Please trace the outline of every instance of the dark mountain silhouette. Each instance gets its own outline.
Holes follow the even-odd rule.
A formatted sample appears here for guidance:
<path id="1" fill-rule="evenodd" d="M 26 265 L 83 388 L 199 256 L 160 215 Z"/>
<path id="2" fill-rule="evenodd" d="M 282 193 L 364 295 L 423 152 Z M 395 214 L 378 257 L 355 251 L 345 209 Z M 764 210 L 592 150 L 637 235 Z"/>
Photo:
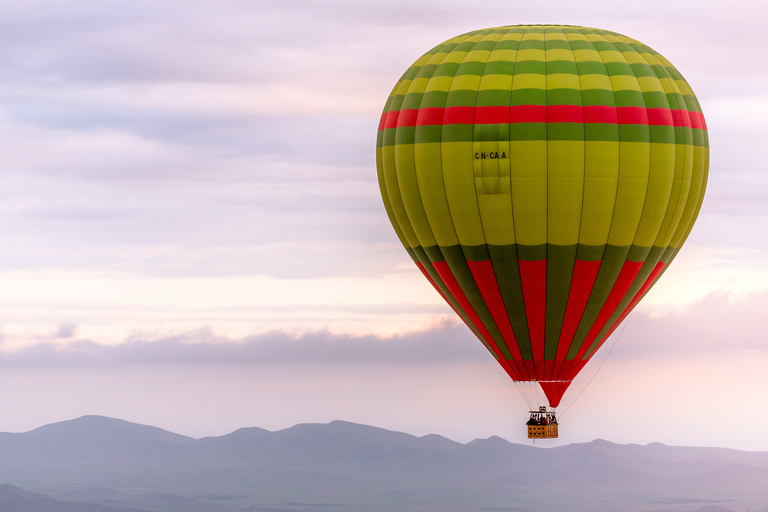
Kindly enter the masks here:
<path id="1" fill-rule="evenodd" d="M 764 509 L 768 507 L 768 453 L 712 448 L 671 447 L 656 443 L 648 445 L 620 445 L 601 440 L 552 448 L 514 444 L 497 437 L 461 444 L 436 435 L 420 437 L 341 421 L 324 424 L 303 424 L 273 433 L 259 428 L 243 428 L 228 435 L 197 440 L 151 427 L 103 417 L 89 416 L 18 434 L 0 433 L 0 480 L 63 500 L 163 512 L 265 510 L 298 511 L 311 510 L 378 511 L 437 510 L 456 511 L 499 510 L 634 511 L 719 512 Z"/>

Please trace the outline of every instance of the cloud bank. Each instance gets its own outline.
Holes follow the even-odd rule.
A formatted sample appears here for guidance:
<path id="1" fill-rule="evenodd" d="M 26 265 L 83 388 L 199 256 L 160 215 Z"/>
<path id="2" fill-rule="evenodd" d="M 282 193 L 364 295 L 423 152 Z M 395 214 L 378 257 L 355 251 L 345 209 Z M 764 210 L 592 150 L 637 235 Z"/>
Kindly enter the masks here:
<path id="1" fill-rule="evenodd" d="M 78 338 L 75 325 L 65 323 L 36 345 L 0 354 L 0 367 L 132 366 L 139 365 L 208 365 L 217 366 L 319 364 L 425 365 L 455 363 L 493 362 L 493 358 L 464 325 L 457 322 L 444 322 L 426 329 L 390 336 L 364 335 L 360 336 L 319 331 L 294 333 L 278 330 L 240 339 L 231 339 L 216 335 L 209 329 L 158 338 L 136 335 L 117 345 L 102 345 L 92 340 Z M 657 316 L 641 311 L 635 312 L 624 328 L 620 328 L 594 358 L 602 361 L 611 350 L 610 360 L 670 359 L 731 356 L 749 351 L 768 352 L 768 348 L 760 322 L 768 304 L 768 292 L 754 293 L 738 298 L 727 292 L 718 292 L 684 309 Z"/>

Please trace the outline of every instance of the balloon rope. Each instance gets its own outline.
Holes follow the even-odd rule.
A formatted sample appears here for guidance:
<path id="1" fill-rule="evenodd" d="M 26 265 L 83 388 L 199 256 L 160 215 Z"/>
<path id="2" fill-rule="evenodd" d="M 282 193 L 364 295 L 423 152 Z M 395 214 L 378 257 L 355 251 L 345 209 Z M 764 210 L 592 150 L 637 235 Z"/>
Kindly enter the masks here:
<path id="1" fill-rule="evenodd" d="M 522 386 L 525 384 L 521 382 L 520 384 L 516 383 L 515 382 L 515 387 L 521 395 L 528 406 L 529 410 L 533 410 L 530 408 L 532 407 L 526 395 L 527 394 L 523 392 Z"/>
<path id="2" fill-rule="evenodd" d="M 615 347 L 618 341 L 622 336 L 634 312 L 635 310 L 631 311 L 623 325 L 621 330 L 618 335 L 615 339 L 613 344 L 603 360 L 598 367 L 590 379 L 581 391 L 563 412 L 558 414 L 562 418 L 565 414 L 573 405 L 579 398 L 587 388 L 600 370 L 605 362 L 608 358 Z"/>

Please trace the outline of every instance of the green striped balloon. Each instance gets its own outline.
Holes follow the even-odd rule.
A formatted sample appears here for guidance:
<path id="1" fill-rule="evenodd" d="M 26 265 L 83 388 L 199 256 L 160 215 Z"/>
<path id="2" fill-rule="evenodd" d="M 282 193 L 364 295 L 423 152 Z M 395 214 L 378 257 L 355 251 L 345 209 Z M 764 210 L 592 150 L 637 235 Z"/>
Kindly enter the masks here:
<path id="1" fill-rule="evenodd" d="M 700 105 L 684 77 L 663 57 L 643 43 L 613 32 L 572 26 L 503 26 L 471 32 L 446 41 L 422 56 L 406 71 L 388 98 L 378 130 L 377 161 L 379 183 L 386 210 L 398 236 L 423 274 L 516 381 L 539 381 L 552 407 L 556 407 L 570 382 L 669 265 L 690 232 L 702 203 L 708 170 L 708 136 Z"/>

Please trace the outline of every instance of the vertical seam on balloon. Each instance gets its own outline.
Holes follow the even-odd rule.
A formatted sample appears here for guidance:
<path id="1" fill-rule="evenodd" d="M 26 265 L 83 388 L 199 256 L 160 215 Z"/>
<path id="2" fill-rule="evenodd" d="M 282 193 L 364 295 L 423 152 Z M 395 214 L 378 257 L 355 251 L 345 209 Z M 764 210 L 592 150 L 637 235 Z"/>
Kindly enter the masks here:
<path id="1" fill-rule="evenodd" d="M 406 206 L 406 202 L 403 198 L 401 183 L 397 175 L 397 164 L 396 166 L 397 159 L 393 156 L 395 160 L 394 166 L 395 170 L 395 178 L 400 195 L 403 208 L 410 224 L 410 229 L 414 235 L 419 247 L 424 247 L 416 231 L 413 227 L 413 222 Z M 394 131 L 394 136 L 393 153 L 396 154 L 397 148 L 397 132 L 399 128 L 396 122 L 395 124 Z M 403 101 L 401 102 L 399 110 L 402 110 L 402 106 L 405 102 L 408 93 L 407 89 L 403 96 Z M 411 86 L 413 86 L 413 79 L 411 82 Z"/>
<path id="2" fill-rule="evenodd" d="M 603 35 L 599 34 L 603 41 L 609 45 L 613 48 L 624 58 L 624 62 L 631 68 L 631 67 L 621 51 L 610 41 Z M 595 337 L 590 344 L 590 345 L 584 353 L 584 358 L 588 354 L 593 354 L 595 350 L 591 349 L 598 340 L 598 336 L 600 331 L 597 332 Z M 619 141 L 619 172 L 617 178 L 617 200 L 618 198 L 619 186 L 620 182 L 621 172 L 621 145 Z M 609 232 L 608 238 L 610 241 L 611 233 L 614 229 L 615 213 L 616 215 L 617 205 L 615 201 L 611 223 L 611 228 Z M 640 217 L 638 220 L 638 224 L 636 228 L 635 234 L 632 239 L 634 243 L 642 218 L 642 211 L 645 207 L 643 206 Z M 627 261 L 630 253 L 631 253 L 632 245 L 630 245 L 627 255 L 622 263 L 621 267 L 623 271 Z M 596 321 L 599 319 L 603 310 L 606 305 L 604 302 L 597 314 Z M 640 95 L 642 98 L 643 103 L 645 106 L 645 99 L 642 94 L 642 90 L 639 85 L 639 80 L 638 82 L 638 87 L 640 90 Z M 614 95 L 614 100 L 616 103 L 616 90 L 612 86 L 612 90 Z M 612 292 L 616 284 L 616 281 L 614 281 L 611 286 L 611 290 Z M 588 331 L 587 336 L 582 344 L 588 342 L 589 333 Z M 645 206 L 645 200 L 647 199 L 648 187 L 646 187 L 646 195 L 644 199 L 644 204 Z M 637 77 L 632 69 L 632 75 L 637 82 Z M 579 347 L 579 352 L 582 352 L 583 346 Z M 605 64 L 604 60 L 598 51 L 598 54 Z M 610 298 L 611 294 L 609 291 L 607 298 Z M 622 274 L 621 270 L 617 279 Z M 650 135 L 650 125 L 648 128 Z M 618 111 L 618 103 L 617 105 L 617 113 Z M 593 331 L 591 327 L 589 331 Z M 649 173 L 650 171 L 650 165 L 649 167 Z M 578 352 L 576 356 L 578 358 Z M 609 78 L 611 76 L 609 73 Z M 611 316 L 613 313 L 611 311 Z M 621 136 L 620 139 L 621 142 Z M 649 149 L 650 152 L 650 146 Z"/>
<path id="3" fill-rule="evenodd" d="M 400 199 L 399 203 L 394 200 L 394 195 L 388 192 L 388 196 L 391 206 L 393 206 L 393 214 L 396 219 L 405 239 L 408 243 L 409 247 L 413 246 L 412 242 L 409 238 L 407 231 L 410 231 L 418 242 L 418 239 L 412 227 L 399 190 L 399 181 L 396 172 L 396 160 L 394 154 L 396 143 L 393 143 L 392 150 L 393 152 L 391 165 L 394 172 L 391 184 L 385 172 L 384 178 L 385 187 L 391 186 L 393 190 L 397 189 Z M 405 219 L 397 219 L 397 212 L 401 206 L 405 216 Z M 397 133 L 397 126 L 395 125 L 392 138 L 396 141 Z M 383 163 L 387 161 L 382 152 L 382 166 L 385 170 L 387 166 Z M 403 82 L 403 77 L 398 83 L 398 86 Z M 408 230 L 403 228 L 407 224 Z"/>
<path id="4" fill-rule="evenodd" d="M 451 219 L 451 223 L 457 243 L 463 252 L 463 248 L 460 241 L 457 233 L 454 226 L 453 220 L 453 216 L 451 212 L 450 206 L 445 188 L 445 183 L 443 179 L 442 184 L 442 189 L 445 195 L 445 199 L 447 211 L 448 214 Z M 442 255 L 450 269 L 450 266 L 445 252 L 435 237 L 435 245 Z M 470 32 L 464 35 L 467 36 L 460 42 L 456 45 L 463 43 L 478 32 Z M 442 139 L 442 135 L 444 128 L 445 124 L 441 124 L 441 149 L 443 144 Z M 489 332 L 490 339 L 485 341 L 489 342 L 487 343 L 492 343 L 496 344 Z M 418 173 L 417 176 L 417 191 L 421 197 L 420 189 L 418 187 Z M 439 174 L 442 176 L 442 159 L 439 163 L 441 171 Z M 467 296 L 467 300 L 473 310 L 476 309 L 471 303 Z M 478 331 L 485 327 L 481 325 L 479 326 L 475 326 Z M 452 83 L 456 76 L 455 73 L 451 78 L 450 83 Z M 478 317 L 482 325 L 482 319 L 480 319 L 476 311 L 474 315 Z M 420 104 L 424 101 L 424 97 L 422 97 Z M 448 94 L 446 94 L 446 102 L 447 104 Z M 476 44 L 483 40 L 483 38 L 481 38 Z M 448 93 L 450 93 L 450 85 L 449 83 L 449 88 Z M 467 316 L 471 319 L 471 314 Z M 434 239 L 434 232 L 433 237 Z M 458 72 L 458 66 L 457 69 Z M 425 213 L 426 216 L 426 210 Z"/>
<path id="5" fill-rule="evenodd" d="M 456 231 L 453 216 L 450 207 L 445 186 L 445 182 L 443 172 L 442 159 L 443 133 L 445 129 L 444 117 L 440 127 L 440 145 L 441 157 L 439 161 L 440 170 L 439 174 L 441 177 L 442 190 L 444 194 L 447 211 L 448 215 L 451 220 L 451 224 L 457 244 L 462 246 Z M 450 93 L 450 87 L 456 76 L 455 72 L 451 78 L 445 100 L 447 106 L 447 100 Z M 442 248 L 439 243 L 435 244 L 442 254 L 445 255 Z M 473 32 L 469 32 L 465 35 L 467 36 L 462 42 L 469 38 Z M 458 72 L 458 66 L 456 71 Z"/>
<path id="6" fill-rule="evenodd" d="M 679 100 L 676 96 L 674 100 L 678 105 L 679 109 L 688 108 L 674 78 L 668 70 L 664 63 L 658 60 L 655 53 L 650 54 L 659 65 L 662 70 L 669 80 L 673 91 L 679 94 L 683 101 L 680 105 Z M 685 141 L 685 132 L 683 132 L 683 139 L 681 144 L 683 147 L 683 165 L 680 167 L 682 172 L 680 177 L 681 185 L 678 191 L 678 196 L 675 202 L 675 211 L 681 201 L 683 186 L 682 184 L 687 164 L 687 160 L 685 148 L 688 145 Z M 664 234 L 662 241 L 669 238 L 669 240 L 664 247 L 665 249 L 669 247 L 672 242 L 677 226 L 673 225 L 671 218 L 670 224 L 667 228 L 667 233 Z M 675 141 L 675 152 L 679 151 L 677 141 Z M 680 129 L 686 130 L 685 125 Z"/>
<path id="7" fill-rule="evenodd" d="M 434 237 L 434 232 L 431 228 L 427 222 L 427 227 L 428 227 L 431 233 L 433 238 L 435 239 L 435 244 L 441 252 L 444 256 L 435 236 Z M 464 39 L 461 39 L 458 43 L 454 41 L 458 39 L 463 36 L 458 36 L 457 38 L 453 38 L 454 42 L 455 43 L 448 43 L 454 45 L 454 47 L 458 44 L 459 44 L 468 38 L 469 36 L 464 37 Z M 416 177 L 415 175 L 416 180 L 417 192 L 420 198 L 421 198 L 421 193 L 418 184 L 418 174 L 416 171 Z M 419 104 L 420 107 L 424 100 L 424 95 L 423 94 Z M 439 46 L 441 46 L 441 50 L 446 46 L 448 45 L 444 44 L 443 44 Z M 429 256 L 425 253 L 427 260 L 429 260 Z M 428 220 L 428 217 L 426 211 L 424 213 Z M 463 310 L 460 305 L 458 305 L 458 300 L 457 303 L 458 307 Z M 453 306 L 449 301 L 449 306 L 453 307 Z M 468 319 L 469 317 L 470 319 L 469 315 L 468 315 L 464 312 Z M 414 149 L 414 160 L 415 158 L 415 147 Z M 444 59 L 444 56 L 442 60 L 441 58 L 441 64 Z M 423 208 L 423 199 L 422 202 L 422 210 Z M 432 262 L 430 261 L 430 265 L 432 265 Z M 456 301 L 455 297 L 453 301 Z M 414 162 L 414 167 L 415 165 L 415 160 Z M 415 133 L 414 132 L 414 136 L 415 138 Z M 414 145 L 415 143 L 415 139 L 414 140 Z M 474 328 L 477 329 L 477 326 Z M 448 52 L 446 52 L 446 56 Z M 438 289 L 438 293 L 440 293 L 439 291 Z M 407 210 L 406 213 L 407 215 Z"/>
<path id="8" fill-rule="evenodd" d="M 605 324 L 598 333 L 593 343 L 594 348 L 590 347 L 585 354 L 594 354 L 607 339 L 612 331 L 618 326 L 612 327 L 611 317 L 622 318 L 621 304 L 626 299 L 626 293 L 624 298 L 622 297 L 617 305 L 616 310 L 612 312 Z M 646 193 L 641 211 L 641 214 L 630 251 L 634 247 L 639 247 L 636 242 L 643 222 L 643 215 L 647 204 L 650 191 L 653 149 L 650 124 L 649 122 L 649 150 L 650 154 L 648 174 L 648 179 Z M 628 40 L 642 47 L 642 44 L 637 41 L 625 36 L 615 36 L 624 43 L 629 45 L 626 40 Z M 654 241 L 657 238 L 663 223 L 663 217 L 659 224 L 654 237 Z M 643 261 L 643 266 L 649 261 L 650 251 Z M 655 265 L 659 262 L 664 251 L 660 251 L 658 260 L 652 264 Z M 644 91 L 642 85 L 638 79 L 638 84 L 640 84 L 640 89 L 641 95 Z M 625 307 L 628 307 L 632 302 L 632 297 L 630 299 Z M 644 94 L 643 93 L 643 102 L 647 110 Z M 634 280 L 627 292 L 628 293 L 634 283 Z M 665 100 L 669 106 L 668 100 L 665 94 Z M 633 69 L 633 74 L 636 78 L 636 74 Z M 604 333 L 609 333 L 606 335 L 600 335 Z M 640 54 L 635 48 L 636 53 Z M 615 315 L 618 311 L 618 316 Z M 651 246 L 653 246 L 653 241 Z"/>
<path id="9" fill-rule="evenodd" d="M 454 42 L 454 47 L 462 43 L 471 36 L 468 34 L 462 34 L 462 35 L 452 39 Z M 435 245 L 443 256 L 445 257 L 441 247 L 436 238 L 434 232 L 428 223 L 428 227 L 432 233 L 432 236 L 435 240 Z M 416 171 L 416 178 L 417 192 L 420 198 L 421 198 L 421 191 L 419 185 L 419 175 Z M 419 110 L 423 103 L 426 95 L 426 91 L 422 96 L 419 102 Z M 447 51 L 445 56 L 441 59 L 440 64 L 436 65 L 435 72 L 439 66 L 450 52 L 451 51 Z M 442 163 L 440 160 L 438 163 L 442 170 Z M 425 216 L 428 220 L 428 215 L 425 209 Z M 434 72 L 430 77 L 431 80 L 434 76 Z M 414 148 L 414 161 L 415 159 L 415 146 Z M 422 205 L 423 205 L 423 199 L 421 199 Z M 456 235 L 456 239 L 458 243 L 458 238 Z M 415 138 L 414 139 L 414 147 L 415 145 Z M 446 102 L 447 100 L 447 93 L 446 95 Z M 444 183 L 443 185 L 443 191 L 444 189 Z M 453 80 L 453 77 L 450 79 Z M 442 173 L 439 174 L 442 176 Z M 415 160 L 414 165 L 415 167 Z M 447 204 L 447 197 L 446 202 Z M 442 132 L 442 126 L 441 129 Z M 450 209 L 449 212 L 450 215 Z"/>
<path id="10" fill-rule="evenodd" d="M 584 318 L 584 314 L 589 304 L 589 300 L 594 292 L 594 286 L 599 276 L 599 270 L 602 265 L 608 246 L 608 241 L 610 237 L 610 229 L 609 227 L 608 236 L 603 247 L 603 251 L 600 260 L 600 264 L 592 289 L 591 289 L 584 309 L 581 314 L 574 336 L 578 331 Z M 618 194 L 618 189 L 621 164 L 621 139 L 619 135 L 619 142 L 617 142 L 618 157 L 616 180 L 616 194 Z M 587 37 L 587 40 L 595 51 L 606 70 L 606 75 L 610 82 L 610 75 L 608 72 L 607 66 L 600 52 L 594 44 L 594 42 Z M 588 28 L 584 28 L 581 32 L 586 36 L 593 35 L 605 40 L 604 36 L 596 30 L 592 30 Z M 617 106 L 616 93 L 612 83 L 611 84 L 611 93 L 614 99 L 614 106 Z M 616 198 L 614 198 L 614 206 L 610 226 L 613 226 L 613 222 L 615 217 L 616 207 Z M 571 345 L 569 348 L 569 353 L 573 348 L 574 337 L 571 341 Z M 617 125 L 617 129 L 620 136 L 620 125 Z M 582 342 L 582 344 L 586 341 L 586 337 Z M 585 149 L 585 158 L 586 156 L 586 147 Z M 586 165 L 585 167 L 585 176 L 586 174 Z"/>
<path id="11" fill-rule="evenodd" d="M 421 190 L 419 186 L 419 176 L 417 171 L 415 174 L 417 189 L 417 193 L 421 201 L 422 205 L 424 204 L 423 199 L 421 199 Z M 465 38 L 458 41 L 454 41 L 455 43 L 454 47 L 464 42 L 470 36 L 466 34 L 462 34 L 462 35 L 452 39 L 457 40 L 461 37 Z M 432 234 L 432 236 L 435 240 L 436 247 L 442 251 L 436 237 L 435 238 L 434 232 L 428 223 L 427 226 Z M 425 98 L 426 94 L 427 93 L 423 93 L 421 98 L 419 102 L 419 110 L 420 110 Z M 445 58 L 444 56 L 436 67 L 436 71 Z M 415 166 L 415 146 L 414 148 L 414 168 Z M 425 208 L 425 216 L 428 220 L 428 215 Z M 431 80 L 434 76 L 434 72 L 430 77 Z M 414 134 L 414 147 L 415 145 L 415 132 Z M 450 51 L 446 52 L 446 57 L 450 52 Z M 442 163 L 438 162 L 441 167 L 442 167 Z M 447 94 L 446 97 L 447 100 Z M 418 129 L 418 127 L 415 128 Z"/>
<path id="12" fill-rule="evenodd" d="M 653 151 L 653 143 L 651 133 L 651 126 L 649 121 L 648 129 L 649 137 L 649 153 L 648 176 L 646 192 L 640 217 L 636 231 L 633 240 L 631 248 L 636 246 L 637 237 L 640 231 L 643 220 L 643 213 L 645 210 L 650 189 Z M 648 108 L 646 102 L 642 85 L 638 79 L 640 91 L 646 111 L 646 113 Z M 661 229 L 661 224 L 660 222 L 656 236 Z M 632 69 L 633 75 L 637 79 L 636 73 Z M 639 41 L 631 40 L 634 42 L 639 44 Z M 647 255 L 644 261 L 647 261 Z M 622 41 L 627 45 L 626 41 Z M 636 53 L 640 53 L 635 50 Z"/>
<path id="13" fill-rule="evenodd" d="M 515 72 L 519 58 L 520 48 L 526 36 L 533 26 L 532 25 L 527 27 L 521 36 L 513 65 L 510 86 L 510 99 L 509 120 L 510 128 L 509 132 L 510 150 L 510 159 L 512 154 L 512 132 L 511 128 L 512 112 L 512 97 L 514 89 L 515 76 Z M 517 230 L 515 226 L 515 243 L 512 245 L 515 252 L 518 269 L 518 273 L 521 277 L 521 285 L 520 292 L 523 293 L 522 282 L 522 271 L 520 267 L 520 261 L 519 240 L 517 236 Z M 510 161 L 510 204 L 513 214 L 513 223 L 514 221 L 514 201 L 512 191 L 512 166 Z M 528 341 L 531 351 L 532 362 L 534 357 L 532 340 L 531 339 L 530 328 L 528 328 Z M 527 323 L 528 316 L 524 299 L 522 302 L 522 312 Z M 529 379 L 532 377 L 526 373 Z"/>
<path id="14" fill-rule="evenodd" d="M 581 214 L 579 220 L 579 237 L 576 244 L 576 255 L 574 261 L 574 266 L 571 273 L 571 278 L 568 290 L 568 295 L 566 299 L 566 310 L 567 312 L 568 301 L 573 283 L 575 268 L 575 264 L 578 259 L 578 250 L 580 243 L 580 237 L 584 211 L 585 200 L 586 178 L 586 113 L 584 103 L 583 86 L 582 77 L 573 47 L 570 38 L 566 34 L 566 40 L 574 57 L 574 62 L 579 80 L 579 92 L 581 99 L 583 131 L 583 140 L 584 144 L 583 151 L 582 184 Z M 559 351 L 560 339 L 565 322 L 565 312 L 564 314 L 563 321 L 560 326 L 560 332 L 558 333 L 556 353 Z M 556 380 L 555 377 L 553 368 L 553 373 L 552 378 Z M 571 344 L 573 340 L 569 344 L 569 349 Z M 557 355 L 554 359 L 557 360 Z M 563 372 L 561 371 L 558 376 Z"/>
<path id="15" fill-rule="evenodd" d="M 656 59 L 655 53 L 651 53 L 651 55 L 659 64 L 661 68 L 669 79 L 673 90 L 679 93 L 683 102 L 680 106 L 679 104 L 680 110 L 688 108 L 682 93 L 680 91 L 674 78 L 663 63 Z M 683 194 L 683 188 L 682 183 L 685 173 L 685 169 L 688 165 L 687 160 L 687 152 L 684 147 L 683 151 L 683 160 L 681 180 L 681 186 L 678 192 L 678 198 L 676 202 L 676 206 L 680 202 Z M 664 239 L 669 238 L 668 247 L 672 244 L 672 240 L 677 230 L 677 226 L 673 226 L 671 221 L 666 235 L 665 233 Z M 683 125 L 682 130 L 691 130 L 691 145 L 693 145 L 692 128 L 688 128 Z M 689 145 L 685 142 L 685 136 L 683 136 L 683 141 L 682 145 L 685 146 Z M 675 152 L 679 151 L 675 142 Z M 679 224 L 681 219 L 678 219 L 678 226 Z M 676 97 L 674 101 L 679 101 Z M 685 200 L 687 203 L 687 194 Z"/>
<path id="16" fill-rule="evenodd" d="M 480 76 L 480 81 L 478 84 L 478 89 L 477 93 L 475 97 L 475 107 L 473 115 L 473 143 L 475 140 L 475 131 L 474 127 L 476 126 L 478 107 L 479 95 L 480 97 L 479 83 L 482 82 L 482 78 L 484 74 L 485 69 L 488 63 L 488 58 L 490 58 L 490 55 L 499 44 L 501 40 L 501 37 L 496 43 L 486 59 L 483 66 L 483 71 Z M 483 236 L 487 251 L 488 245 L 487 235 L 486 237 L 485 227 L 483 223 L 483 218 L 480 209 L 479 201 L 480 201 L 477 185 L 477 181 L 473 179 L 473 184 L 475 188 L 475 195 L 477 198 L 478 212 L 479 220 Z M 502 32 L 502 37 L 510 32 L 510 29 L 506 27 L 500 27 L 495 31 L 490 33 L 487 35 L 498 33 L 502 30 L 506 28 L 506 31 Z M 498 279 L 495 270 L 491 263 L 491 272 L 493 273 L 494 279 L 498 289 Z M 527 372 L 523 364 L 519 366 L 520 374 L 527 376 Z M 518 363 L 514 359 L 511 359 L 511 363 L 518 367 Z M 504 337 L 502 334 L 502 339 L 506 346 L 508 340 L 504 339 Z M 508 315 L 507 308 L 505 303 L 505 312 L 508 320 Z M 518 343 L 515 335 L 515 339 L 511 340 L 513 342 L 517 345 Z M 513 329 L 510 320 L 510 328 L 514 334 L 514 329 Z M 511 355 L 512 351 L 509 348 L 507 345 L 507 350 Z M 483 143 L 483 138 L 481 135 L 479 142 Z M 486 302 L 486 306 L 487 306 L 490 313 L 490 307 Z M 511 105 L 511 90 L 510 92 L 510 107 Z M 497 328 L 501 334 L 501 330 L 498 325 Z M 513 230 L 514 228 L 514 219 L 512 219 L 513 223 Z M 474 175 L 474 164 L 473 166 L 473 177 Z M 490 250 L 489 252 L 489 260 L 490 258 Z M 519 353 L 519 345 L 517 349 Z M 502 304 L 503 302 L 503 294 L 502 297 Z M 513 70 L 514 68 L 514 62 L 513 64 Z M 482 299 L 485 301 L 485 298 Z M 462 248 L 463 251 L 463 245 Z M 494 321 L 495 324 L 495 318 Z"/>
<path id="17" fill-rule="evenodd" d="M 484 322 L 479 312 L 483 311 L 477 308 L 480 306 L 484 307 L 487 311 L 494 328 L 499 335 L 500 341 L 504 341 L 503 337 L 499 328 L 496 324 L 490 309 L 480 291 L 480 287 L 474 280 L 468 262 L 467 265 L 467 269 L 470 270 L 469 277 L 476 288 L 480 296 L 479 298 L 480 302 L 476 304 L 473 304 L 467 292 L 470 290 L 462 290 L 467 297 L 467 299 L 472 306 L 481 322 Z M 494 31 L 479 31 L 472 34 L 482 34 L 481 38 L 473 44 L 473 48 L 479 44 L 485 42 L 488 36 L 494 33 Z M 473 179 L 472 178 L 473 187 L 475 187 L 475 204 L 477 209 L 478 221 L 482 222 L 480 214 L 479 204 L 474 176 L 474 169 L 472 169 L 472 173 Z M 456 236 L 460 250 L 463 255 L 466 263 L 467 259 L 467 254 L 463 245 L 459 239 L 458 234 Z M 494 343 L 499 351 L 498 343 L 494 340 L 488 326 L 482 326 L 485 328 L 491 338 L 488 343 Z M 502 364 L 510 365 L 509 361 L 503 358 L 500 360 L 504 362 Z M 475 91 L 475 108 L 477 105 L 477 95 L 479 91 Z M 472 138 L 474 139 L 474 122 L 472 125 L 473 134 Z M 459 67 L 465 62 L 466 56 L 459 65 Z M 449 215 L 450 213 L 450 205 L 447 201 L 447 195 L 446 200 L 449 206 Z M 468 50 L 467 53 L 468 54 L 474 50 Z M 487 252 L 487 244 L 485 244 L 486 250 Z"/>
<path id="18" fill-rule="evenodd" d="M 584 165 L 582 187 L 582 218 L 579 225 L 579 237 L 577 244 L 576 260 L 574 263 L 574 269 L 571 278 L 571 284 L 569 287 L 569 298 L 575 275 L 576 266 L 575 264 L 578 259 L 579 248 L 581 244 L 581 230 L 584 211 L 586 184 L 586 158 L 587 154 L 586 141 L 586 122 L 584 129 Z M 575 336 L 584 313 L 584 309 L 582 309 L 572 337 L 568 344 L 568 349 L 565 353 L 566 358 L 560 370 L 559 375 L 566 376 L 571 363 L 568 363 L 567 356 L 571 349 Z M 585 116 L 584 97 L 581 73 L 578 67 L 577 61 L 577 73 L 579 77 L 580 91 L 582 102 L 582 106 L 583 116 Z M 587 28 L 576 28 L 578 33 L 584 36 L 586 40 L 593 48 L 597 52 L 592 41 L 588 40 L 586 32 L 589 33 L 593 32 Z M 565 318 L 562 326 L 560 336 L 562 336 L 562 330 L 565 325 Z M 569 39 L 568 41 L 573 53 L 573 47 Z M 568 309 L 568 303 L 566 303 L 566 314 Z M 575 51 L 574 53 L 574 61 L 576 61 Z M 558 337 L 558 349 L 560 339 Z M 594 279 L 591 285 L 594 286 Z M 582 119 L 586 121 L 586 116 Z M 584 306 L 586 309 L 587 301 Z M 604 246 L 603 252 L 606 250 Z M 603 261 L 601 256 L 600 261 Z"/>
<path id="19" fill-rule="evenodd" d="M 438 242 L 433 229 L 429 223 L 429 217 L 427 213 L 421 193 L 415 156 L 416 148 L 416 132 L 418 129 L 418 123 L 414 123 L 413 159 L 414 177 L 416 188 L 416 195 L 418 198 L 424 217 L 427 222 L 426 227 L 435 243 L 435 246 L 439 246 Z M 418 120 L 418 113 L 424 101 L 426 93 L 423 93 L 419 102 L 418 108 L 416 110 L 416 115 Z M 455 48 L 456 44 L 460 44 L 470 36 L 468 36 L 452 46 Z M 443 63 L 445 56 L 440 59 L 440 61 L 436 67 Z M 446 55 L 451 52 L 450 51 L 446 52 Z M 430 75 L 430 79 L 435 75 Z"/>

